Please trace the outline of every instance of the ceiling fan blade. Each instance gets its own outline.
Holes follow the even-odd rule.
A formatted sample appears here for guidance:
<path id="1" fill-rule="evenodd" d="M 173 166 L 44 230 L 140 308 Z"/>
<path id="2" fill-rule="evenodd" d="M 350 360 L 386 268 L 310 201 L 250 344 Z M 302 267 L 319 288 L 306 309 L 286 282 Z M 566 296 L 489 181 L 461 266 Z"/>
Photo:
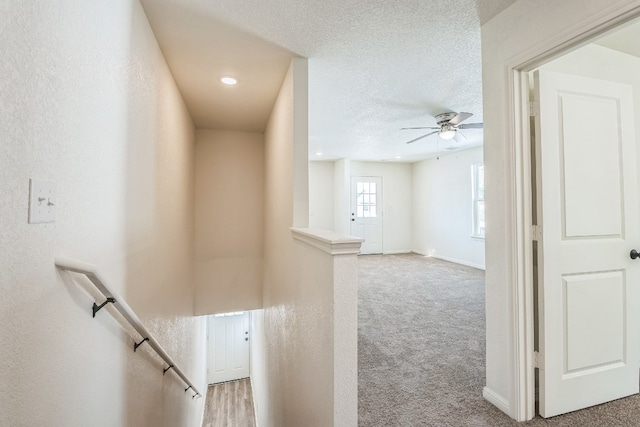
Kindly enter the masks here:
<path id="1" fill-rule="evenodd" d="M 405 143 L 410 144 L 426 137 L 437 133 L 440 131 L 434 131 L 414 139 L 407 142 Z"/>
<path id="2" fill-rule="evenodd" d="M 483 123 L 472 123 L 468 124 L 462 124 L 456 127 L 459 129 L 479 129 L 483 128 Z"/>
<path id="3" fill-rule="evenodd" d="M 453 118 L 448 122 L 449 124 L 456 125 L 462 122 L 467 119 L 473 115 L 472 113 L 462 112 L 460 112 Z"/>
<path id="4" fill-rule="evenodd" d="M 427 127 L 408 127 L 402 128 L 399 130 L 403 130 L 420 129 L 440 129 L 440 127 L 438 126 L 429 126 Z"/>

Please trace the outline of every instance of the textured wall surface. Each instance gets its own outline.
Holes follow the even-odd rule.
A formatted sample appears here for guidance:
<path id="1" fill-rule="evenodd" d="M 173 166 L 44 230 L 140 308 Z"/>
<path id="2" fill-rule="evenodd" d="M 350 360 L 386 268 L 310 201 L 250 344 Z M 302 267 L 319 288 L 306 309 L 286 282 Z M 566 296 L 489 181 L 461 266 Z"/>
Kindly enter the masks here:
<path id="1" fill-rule="evenodd" d="M 306 59 L 294 59 L 284 82 L 265 133 L 265 185 L 264 310 L 256 316 L 254 336 L 261 335 L 253 343 L 255 351 L 263 355 L 265 363 L 261 372 L 259 359 L 252 362 L 258 420 L 261 427 L 298 426 L 333 426 L 334 395 L 333 390 L 333 315 L 332 258 L 327 254 L 311 254 L 312 249 L 294 241 L 290 228 L 295 223 L 294 206 L 305 203 L 292 185 L 293 180 L 298 179 L 294 165 L 295 151 L 301 143 L 306 148 L 306 139 L 296 137 L 299 133 L 294 132 L 297 115 L 306 115 Z"/>
<path id="2" fill-rule="evenodd" d="M 208 130 L 197 130 L 196 135 L 195 186 L 196 190 L 195 209 L 195 271 L 197 288 L 195 306 L 196 314 L 208 314 L 262 308 L 262 270 L 264 203 L 264 135 L 259 133 L 235 132 Z"/>
<path id="3" fill-rule="evenodd" d="M 448 260 L 484 269 L 484 239 L 472 239 L 472 193 L 471 166 L 482 162 L 483 148 L 475 148 L 413 164 L 413 250 L 424 255 L 435 256 Z"/>
<path id="4" fill-rule="evenodd" d="M 57 272 L 52 261 L 57 254 L 96 264 L 110 286 L 123 296 L 162 345 L 200 389 L 204 391 L 204 323 L 193 315 L 193 126 L 138 1 L 101 1 L 29 2 L 9 0 L 0 4 L 0 99 L 0 302 L 0 426 L 197 426 L 201 421 L 202 399 L 192 400 L 175 374 L 162 375 L 162 361 L 144 346 L 132 353 L 134 338 L 105 310 L 92 319 L 88 283 L 74 275 Z M 57 221 L 49 224 L 27 224 L 28 179 L 33 178 L 57 183 Z"/>
<path id="5" fill-rule="evenodd" d="M 333 261 L 334 343 L 334 426 L 354 427 L 358 425 L 358 264 L 358 258 L 357 254 L 334 255 Z"/>

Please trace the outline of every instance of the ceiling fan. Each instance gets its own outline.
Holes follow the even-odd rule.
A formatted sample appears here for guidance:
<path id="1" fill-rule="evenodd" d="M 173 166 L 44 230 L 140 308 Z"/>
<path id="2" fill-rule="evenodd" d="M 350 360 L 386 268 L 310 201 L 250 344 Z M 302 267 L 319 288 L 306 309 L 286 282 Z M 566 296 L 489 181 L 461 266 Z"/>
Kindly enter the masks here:
<path id="1" fill-rule="evenodd" d="M 435 118 L 438 126 L 414 127 L 401 128 L 401 130 L 416 129 L 436 129 L 431 132 L 407 142 L 409 144 L 431 135 L 438 134 L 441 139 L 448 140 L 454 138 L 459 129 L 480 129 L 483 127 L 483 123 L 479 123 L 459 124 L 473 115 L 472 113 L 462 112 L 458 113 L 452 112 L 447 112 L 436 115 Z"/>

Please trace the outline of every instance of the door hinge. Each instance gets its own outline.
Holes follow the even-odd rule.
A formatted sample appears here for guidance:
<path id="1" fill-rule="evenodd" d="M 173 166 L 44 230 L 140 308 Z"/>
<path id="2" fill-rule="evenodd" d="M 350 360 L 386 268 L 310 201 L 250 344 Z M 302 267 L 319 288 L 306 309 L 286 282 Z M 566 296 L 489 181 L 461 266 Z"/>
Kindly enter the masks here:
<path id="1" fill-rule="evenodd" d="M 534 351 L 533 355 L 534 357 L 533 358 L 534 368 L 542 369 L 544 368 L 543 364 L 543 360 L 542 357 L 539 352 L 535 351 Z"/>
<path id="2" fill-rule="evenodd" d="M 534 100 L 533 100 L 529 102 L 529 116 L 531 117 L 538 116 L 540 112 L 540 106 L 538 102 Z"/>
<path id="3" fill-rule="evenodd" d="M 540 241 L 542 238 L 542 227 L 538 225 L 532 225 L 530 230 L 531 234 L 531 240 L 536 241 Z"/>

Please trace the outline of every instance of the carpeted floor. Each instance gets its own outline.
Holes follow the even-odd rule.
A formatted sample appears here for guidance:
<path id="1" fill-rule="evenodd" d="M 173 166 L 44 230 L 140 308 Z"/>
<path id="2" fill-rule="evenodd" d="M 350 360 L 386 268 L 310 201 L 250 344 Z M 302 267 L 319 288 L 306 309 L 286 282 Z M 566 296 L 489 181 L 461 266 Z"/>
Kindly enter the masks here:
<path id="1" fill-rule="evenodd" d="M 549 419 L 536 418 L 526 423 L 516 423 L 484 399 L 481 392 L 485 382 L 485 336 L 484 271 L 414 254 L 397 255 L 368 255 L 359 257 L 359 334 L 358 345 L 359 427 L 468 426 L 576 426 L 605 427 L 640 426 L 640 397 L 636 396 Z"/>

